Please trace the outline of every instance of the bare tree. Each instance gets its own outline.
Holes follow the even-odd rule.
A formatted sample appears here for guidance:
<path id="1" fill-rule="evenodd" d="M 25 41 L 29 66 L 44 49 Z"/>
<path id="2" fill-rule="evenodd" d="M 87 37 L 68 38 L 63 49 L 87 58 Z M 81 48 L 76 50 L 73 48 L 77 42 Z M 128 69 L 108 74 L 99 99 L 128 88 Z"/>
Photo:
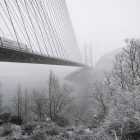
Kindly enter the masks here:
<path id="1" fill-rule="evenodd" d="M 103 112 L 103 113 L 107 114 L 107 106 L 106 102 L 107 100 L 105 96 L 105 90 L 104 85 L 101 81 L 97 81 L 97 82 L 93 84 L 93 93 L 92 94 L 94 99 L 97 103 L 100 108 L 101 106 L 101 108 Z M 94 104 L 94 101 L 93 102 Z"/>
<path id="2" fill-rule="evenodd" d="M 22 116 L 22 108 L 23 102 L 22 89 L 20 83 L 19 83 L 15 91 L 14 98 L 13 102 L 15 106 L 16 111 L 17 109 L 18 120 L 20 121 L 21 120 Z M 22 122 L 18 122 L 20 123 Z"/>
<path id="3" fill-rule="evenodd" d="M 126 73 L 124 73 L 125 69 L 124 63 L 124 59 L 125 55 L 124 52 L 121 53 L 115 56 L 115 60 L 113 62 L 113 69 L 111 73 L 112 79 L 110 80 L 113 80 L 115 84 L 115 86 L 120 87 L 122 90 L 125 89 L 126 77 Z"/>
<path id="4" fill-rule="evenodd" d="M 25 121 L 27 118 L 29 113 L 30 105 L 30 97 L 29 96 L 27 88 L 24 92 L 23 97 L 23 105 L 24 115 Z"/>
<path id="5" fill-rule="evenodd" d="M 134 108 L 136 108 L 136 102 L 138 102 L 137 100 L 140 95 L 139 91 L 140 81 L 140 41 L 137 39 L 126 39 L 125 42 L 126 42 L 126 46 L 120 54 L 116 55 L 114 61 L 113 65 L 113 69 L 111 73 L 109 74 L 110 76 L 106 78 L 106 83 L 108 82 L 111 88 L 111 86 L 112 86 L 114 90 L 113 92 L 123 99 L 124 102 L 122 103 L 128 104 L 128 103 L 133 105 Z M 114 97 L 119 99 L 117 100 L 121 100 L 116 96 Z M 129 95 L 126 95 L 127 94 Z"/>
<path id="6" fill-rule="evenodd" d="M 136 39 L 127 39 L 125 40 L 126 44 L 126 48 L 124 48 L 124 51 L 126 55 L 125 56 L 125 67 L 127 70 L 127 76 L 129 77 L 128 81 L 129 79 L 129 85 L 130 87 L 135 85 L 137 84 L 138 86 L 140 78 L 139 76 L 140 72 L 140 40 Z"/>
<path id="7" fill-rule="evenodd" d="M 52 119 L 56 117 L 56 116 L 60 116 L 61 114 L 69 103 L 74 99 L 70 97 L 71 92 L 73 92 L 73 87 L 69 85 L 65 84 L 61 87 L 59 84 L 58 77 L 54 75 L 52 71 L 50 71 L 50 74 L 47 82 L 48 84 L 48 92 L 47 90 L 48 96 L 48 100 L 47 104 L 49 115 L 50 118 Z"/>
<path id="8" fill-rule="evenodd" d="M 56 101 L 55 106 L 56 104 L 55 108 L 57 108 L 57 110 L 55 114 L 61 114 L 63 111 L 67 106 L 68 105 L 74 100 L 72 99 L 74 98 L 70 97 L 71 92 L 73 92 L 74 91 L 73 86 L 71 86 L 67 84 L 63 84 L 61 88 L 60 93 L 55 97 L 57 97 L 55 101 Z"/>
<path id="9" fill-rule="evenodd" d="M 31 103 L 30 110 L 38 116 L 38 120 L 42 119 L 42 117 L 43 119 L 45 114 L 45 110 L 46 98 L 44 92 L 40 92 L 36 90 L 33 90 L 32 94 L 31 95 Z"/>

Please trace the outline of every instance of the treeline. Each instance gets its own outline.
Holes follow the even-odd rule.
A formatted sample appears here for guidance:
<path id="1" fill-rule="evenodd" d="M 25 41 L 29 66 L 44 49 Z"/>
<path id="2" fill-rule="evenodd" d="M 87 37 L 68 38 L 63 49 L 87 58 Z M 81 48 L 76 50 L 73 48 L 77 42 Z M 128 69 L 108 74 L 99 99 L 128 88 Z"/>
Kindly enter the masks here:
<path id="1" fill-rule="evenodd" d="M 14 112 L 9 111 L 2 106 L 2 94 L 0 94 L 0 110 L 1 114 L 0 116 L 0 120 L 4 120 L 4 122 L 5 122 L 11 119 L 11 115 L 14 116 L 15 121 L 18 125 L 19 124 L 33 120 L 40 121 L 44 121 L 49 118 L 50 120 L 58 122 L 61 125 L 68 125 L 70 117 L 72 117 L 72 115 L 75 111 L 74 103 L 74 99 L 71 95 L 71 94 L 74 90 L 73 86 L 69 85 L 66 82 L 62 85 L 60 85 L 58 78 L 51 70 L 47 82 L 46 80 L 47 84 L 46 88 L 42 89 L 42 91 L 39 91 L 34 89 L 32 93 L 29 93 L 27 89 L 23 90 L 21 85 L 19 84 L 15 90 L 15 93 L 12 99 L 11 108 Z"/>
<path id="2" fill-rule="evenodd" d="M 116 139 L 125 140 L 129 139 L 136 140 L 140 138 L 140 41 L 136 39 L 125 39 L 126 46 L 123 51 L 114 57 L 113 64 L 113 70 L 109 73 L 105 73 L 103 77 L 92 83 L 93 89 L 92 87 L 91 96 L 87 97 L 85 92 L 85 99 L 89 105 L 89 106 L 84 113 L 81 104 L 76 103 L 76 99 L 71 96 L 71 94 L 74 90 L 73 87 L 67 84 L 60 85 L 59 81 L 56 75 L 51 71 L 49 77 L 47 81 L 47 87 L 41 91 L 34 90 L 30 95 L 26 89 L 24 92 L 20 84 L 19 84 L 16 89 L 12 104 L 15 112 L 14 115 L 16 115 L 18 120 L 22 120 L 26 122 L 30 120 L 45 121 L 47 118 L 55 122 L 60 126 L 68 126 L 72 124 L 77 128 L 80 127 L 80 132 L 83 136 L 83 128 L 91 129 L 91 133 L 93 138 L 97 140 L 112 140 Z M 0 96 L 0 107 L 2 107 L 2 96 Z M 0 115 L 4 115 L 4 111 Z"/>
<path id="3" fill-rule="evenodd" d="M 123 50 L 122 52 L 115 56 L 115 58 L 113 61 L 113 70 L 109 73 L 105 73 L 102 79 L 98 80 L 99 81 L 94 82 L 93 87 L 93 101 L 92 99 L 93 104 L 97 111 L 98 125 L 96 132 L 97 131 L 96 135 L 97 139 L 103 140 L 114 139 L 121 139 L 123 140 L 132 139 L 134 140 L 140 138 L 140 41 L 137 39 L 126 39 L 125 42 L 126 42 L 126 46 Z M 100 122 L 99 120 L 100 117 Z"/>

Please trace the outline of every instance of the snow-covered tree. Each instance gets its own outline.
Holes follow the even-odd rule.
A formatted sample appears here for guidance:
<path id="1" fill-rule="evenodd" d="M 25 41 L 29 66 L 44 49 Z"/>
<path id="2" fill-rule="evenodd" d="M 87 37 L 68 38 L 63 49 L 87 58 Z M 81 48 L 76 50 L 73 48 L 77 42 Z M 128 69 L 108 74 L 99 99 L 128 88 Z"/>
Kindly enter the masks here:
<path id="1" fill-rule="evenodd" d="M 50 73 L 47 83 L 48 85 L 47 95 L 48 93 L 48 100 L 47 104 L 49 117 L 52 119 L 56 117 L 56 116 L 60 116 L 63 112 L 67 106 L 68 105 L 72 102 L 73 98 L 70 97 L 71 92 L 73 92 L 73 87 L 67 84 L 63 84 L 61 87 L 58 80 L 58 77 L 56 76 L 55 75 L 51 70 Z"/>
<path id="2" fill-rule="evenodd" d="M 26 120 L 28 117 L 30 110 L 30 98 L 27 88 L 24 92 L 23 97 L 23 105 L 24 119 Z"/>
<path id="3" fill-rule="evenodd" d="M 19 83 L 15 91 L 14 97 L 13 101 L 15 109 L 17 112 L 18 120 L 21 120 L 23 111 L 23 101 L 22 88 L 20 84 L 21 83 Z M 19 121 L 19 123 L 20 123 L 20 122 Z"/>
<path id="4" fill-rule="evenodd" d="M 45 117 L 46 109 L 45 110 L 46 98 L 45 94 L 42 90 L 42 92 L 36 91 L 38 90 L 33 90 L 32 94 L 31 95 L 31 104 L 30 108 L 31 112 L 32 112 L 36 115 L 35 116 L 37 115 L 38 119 L 39 120 Z"/>

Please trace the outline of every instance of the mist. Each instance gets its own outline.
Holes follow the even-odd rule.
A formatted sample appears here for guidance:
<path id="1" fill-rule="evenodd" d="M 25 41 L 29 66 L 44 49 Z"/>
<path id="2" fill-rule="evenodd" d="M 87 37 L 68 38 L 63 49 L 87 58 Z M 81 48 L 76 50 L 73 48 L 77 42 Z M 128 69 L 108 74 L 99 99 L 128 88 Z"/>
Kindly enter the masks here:
<path id="1" fill-rule="evenodd" d="M 12 0 L 1 0 L 0 7 L 0 101 L 0 139 L 5 140 L 9 139 L 14 140 L 69 140 L 89 140 L 93 139 L 100 140 L 136 140 L 140 139 L 140 46 L 140 0 Z"/>
<path id="2" fill-rule="evenodd" d="M 23 89 L 28 89 L 31 93 L 33 89 L 41 90 L 47 86 L 47 84 L 46 82 L 48 78 L 51 69 L 56 75 L 57 75 L 61 83 L 68 82 L 63 78 L 71 72 L 74 71 L 79 68 L 64 66 L 50 65 L 32 64 L 17 63 L 1 62 L 0 65 L 0 80 L 2 84 L 2 86 L 1 90 L 3 94 L 3 100 L 10 100 L 13 96 L 15 92 L 15 90 L 18 84 L 20 83 Z"/>

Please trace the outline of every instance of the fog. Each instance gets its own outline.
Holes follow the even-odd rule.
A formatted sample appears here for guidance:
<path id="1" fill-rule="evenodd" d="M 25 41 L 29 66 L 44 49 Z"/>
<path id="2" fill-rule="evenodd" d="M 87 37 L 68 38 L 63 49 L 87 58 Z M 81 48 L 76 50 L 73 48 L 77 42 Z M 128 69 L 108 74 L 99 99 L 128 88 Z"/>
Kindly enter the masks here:
<path id="1" fill-rule="evenodd" d="M 139 38 L 140 36 L 140 25 L 139 27 L 140 19 L 140 15 L 139 17 L 140 9 L 140 1 L 138 0 L 66 0 L 73 26 L 79 46 L 80 50 L 84 55 L 84 50 L 85 42 L 88 46 L 88 44 L 92 43 L 93 57 L 93 65 L 95 65 L 100 58 L 101 56 L 118 48 L 124 47 L 125 46 L 124 39 L 129 38 Z"/>
<path id="2" fill-rule="evenodd" d="M 64 81 L 64 77 L 71 72 L 77 69 L 78 68 L 66 66 L 47 65 L 33 64 L 9 63 L 10 62 L 8 62 L 1 62 L 0 65 L 0 80 L 2 84 L 2 86 L 1 90 L 3 94 L 3 100 L 9 100 L 12 98 L 16 88 L 19 83 L 21 84 L 23 90 L 26 89 L 28 89 L 30 93 L 34 89 L 41 90 L 47 86 L 47 84 L 46 82 L 51 69 L 56 75 L 57 75 L 61 83 L 68 82 L 70 82 L 65 80 Z"/>
<path id="3" fill-rule="evenodd" d="M 140 140 L 140 48 L 140 0 L 11 0 L 0 0 L 0 92 L 0 139 L 5 140 L 9 139 L 18 140 L 22 139 L 33 140 L 63 139 L 76 140 L 94 139 L 99 140 L 124 140 L 129 139 Z"/>
<path id="4" fill-rule="evenodd" d="M 71 20 L 80 50 L 80 52 L 84 61 L 84 50 L 85 42 L 88 46 L 88 44 L 92 43 L 93 57 L 93 66 L 97 63 L 101 56 L 118 48 L 124 47 L 125 44 L 124 41 L 125 38 L 134 37 L 140 37 L 140 25 L 139 27 L 140 19 L 140 15 L 139 17 L 140 10 L 139 6 L 140 4 L 139 0 L 115 0 L 117 1 L 107 0 L 108 1 L 101 0 L 95 1 L 91 0 L 85 1 L 87 0 L 66 0 L 67 5 Z M 22 86 L 24 90 L 26 88 L 30 90 L 30 91 L 35 88 L 38 89 L 43 89 L 46 85 L 46 81 L 48 77 L 50 70 L 53 70 L 55 74 L 59 77 L 60 81 L 64 81 L 64 77 L 68 74 L 77 69 L 76 67 L 60 66 L 33 64 L 8 63 L 0 62 L 0 80 L 2 83 L 2 92 L 4 96 L 4 101 L 6 98 L 10 99 L 13 94 L 16 87 L 19 82 Z M 2 22 L 1 28 L 7 38 L 12 38 L 4 22 Z M 7 23 L 8 20 L 3 10 L 1 11 Z M 8 25 L 14 34 L 11 24 Z M 20 30 L 17 28 L 15 29 L 21 34 Z M 4 0 L 1 5 L 5 6 Z M 1 31 L 0 35 L 3 36 Z M 24 38 L 22 37 L 24 43 Z M 14 3 L 11 4 L 14 6 Z M 5 9 L 6 11 L 6 6 Z M 72 52 L 75 53 L 77 52 Z"/>

